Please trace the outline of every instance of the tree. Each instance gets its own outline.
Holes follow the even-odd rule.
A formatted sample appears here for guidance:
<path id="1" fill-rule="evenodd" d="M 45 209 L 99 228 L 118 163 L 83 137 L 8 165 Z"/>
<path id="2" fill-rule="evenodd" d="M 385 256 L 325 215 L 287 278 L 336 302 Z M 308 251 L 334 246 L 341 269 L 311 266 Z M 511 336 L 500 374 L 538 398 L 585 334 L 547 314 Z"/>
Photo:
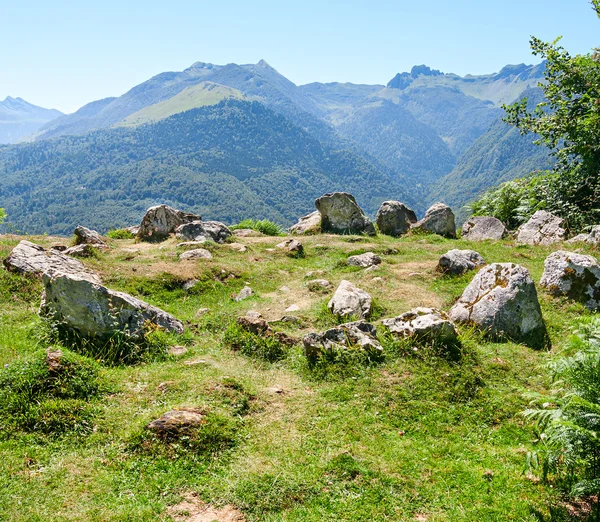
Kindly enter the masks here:
<path id="1" fill-rule="evenodd" d="M 549 210 L 554 211 L 566 218 L 573 229 L 596 223 L 600 212 L 600 49 L 595 49 L 589 54 L 572 56 L 558 44 L 560 37 L 551 43 L 546 43 L 533 36 L 530 43 L 534 55 L 543 57 L 546 62 L 545 81 L 539 85 L 547 100 L 540 103 L 531 112 L 527 107 L 527 98 L 504 108 L 507 113 L 505 121 L 518 127 L 522 134 L 533 133 L 539 136 L 535 143 L 545 145 L 550 148 L 557 161 L 552 171 L 546 175 L 543 206 Z M 600 19 L 600 0 L 592 0 L 593 9 Z"/>

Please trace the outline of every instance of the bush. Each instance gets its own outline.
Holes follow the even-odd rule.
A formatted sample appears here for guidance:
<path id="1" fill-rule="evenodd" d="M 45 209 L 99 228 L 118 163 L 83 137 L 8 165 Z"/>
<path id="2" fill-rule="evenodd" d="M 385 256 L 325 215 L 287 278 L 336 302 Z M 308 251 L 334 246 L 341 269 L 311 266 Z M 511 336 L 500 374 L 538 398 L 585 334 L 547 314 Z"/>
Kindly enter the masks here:
<path id="1" fill-rule="evenodd" d="M 262 233 L 268 236 L 276 236 L 283 235 L 284 233 L 283 229 L 277 224 L 268 220 L 260 220 L 248 219 L 242 221 L 239 223 L 230 227 L 231 230 L 244 229 L 251 229 Z"/>
<path id="2" fill-rule="evenodd" d="M 106 236 L 111 239 L 134 239 L 136 236 L 128 230 L 126 229 L 112 229 L 107 232 Z"/>
<path id="3" fill-rule="evenodd" d="M 0 430 L 4 432 L 19 430 L 52 434 L 60 434 L 68 431 L 83 432 L 91 431 L 96 410 L 88 401 L 98 398 L 108 390 L 99 365 L 93 361 L 65 350 L 53 365 L 48 358 L 48 351 L 37 351 L 29 360 L 11 363 L 0 371 Z"/>

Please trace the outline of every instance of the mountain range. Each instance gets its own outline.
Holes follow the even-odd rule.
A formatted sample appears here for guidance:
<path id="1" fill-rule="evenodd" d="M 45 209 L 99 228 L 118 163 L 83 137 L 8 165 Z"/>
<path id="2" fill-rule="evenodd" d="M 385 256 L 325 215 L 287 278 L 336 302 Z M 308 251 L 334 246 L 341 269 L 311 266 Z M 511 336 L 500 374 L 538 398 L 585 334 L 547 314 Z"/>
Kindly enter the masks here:
<path id="1" fill-rule="evenodd" d="M 35 133 L 41 127 L 47 123 L 63 115 L 60 111 L 53 109 L 47 109 L 33 105 L 20 98 L 13 98 L 9 96 L 4 101 L 0 101 L 0 143 L 16 143 L 22 139 Z"/>
<path id="2" fill-rule="evenodd" d="M 89 193 L 89 182 L 102 168 L 119 181 L 119 191 L 132 186 L 121 207 L 109 191 L 117 185 L 95 185 L 93 201 L 97 204 L 110 201 L 110 218 L 86 221 L 100 227 L 128 225 L 138 219 L 145 206 L 165 202 L 230 222 L 245 217 L 270 218 L 286 225 L 303 213 L 312 210 L 312 198 L 327 190 L 354 190 L 361 204 L 372 214 L 385 199 L 403 199 L 421 213 L 437 199 L 459 208 L 496 183 L 548 166 L 548 152 L 501 121 L 503 103 L 510 103 L 524 96 L 540 98 L 539 83 L 543 78 L 544 64 L 508 66 L 494 74 L 479 76 L 445 74 L 423 65 L 395 76 L 385 85 L 359 85 L 347 83 L 312 83 L 298 87 L 263 60 L 255 64 L 222 66 L 198 62 L 183 71 L 161 73 L 118 97 L 95 101 L 72 114 L 57 117 L 39 128 L 34 143 L 0 148 L 0 200 L 16 226 L 29 231 L 69 232 L 89 211 L 77 202 L 77 182 Z M 27 222 L 24 209 L 41 209 L 53 198 L 64 199 L 58 180 L 75 193 L 67 208 L 54 210 Z M 160 190 L 139 191 L 139 172 L 150 175 L 150 164 L 160 165 Z M 178 132 L 186 137 L 184 150 L 174 141 L 143 143 L 153 136 L 169 136 Z M 203 192 L 190 201 L 188 178 L 202 179 Z M 218 203 L 217 193 L 227 199 L 241 197 L 239 206 Z M 201 133 L 209 131 L 224 141 L 209 143 Z M 162 190 L 173 186 L 188 187 L 184 190 Z M 228 132 L 216 132 L 220 122 Z M 276 142 L 279 151 L 266 150 Z"/>

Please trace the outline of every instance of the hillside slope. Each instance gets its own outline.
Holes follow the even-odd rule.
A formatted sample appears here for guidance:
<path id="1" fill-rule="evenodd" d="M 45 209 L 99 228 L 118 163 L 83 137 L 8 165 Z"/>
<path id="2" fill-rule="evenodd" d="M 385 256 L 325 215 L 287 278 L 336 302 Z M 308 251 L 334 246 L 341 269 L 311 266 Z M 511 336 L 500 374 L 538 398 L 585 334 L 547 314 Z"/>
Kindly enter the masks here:
<path id="1" fill-rule="evenodd" d="M 63 115 L 60 111 L 53 109 L 46 109 L 29 103 L 21 98 L 17 98 L 7 97 L 4 101 L 0 101 L 0 144 L 15 143 L 28 136 L 37 132 L 42 126 L 50 121 L 54 120 Z"/>

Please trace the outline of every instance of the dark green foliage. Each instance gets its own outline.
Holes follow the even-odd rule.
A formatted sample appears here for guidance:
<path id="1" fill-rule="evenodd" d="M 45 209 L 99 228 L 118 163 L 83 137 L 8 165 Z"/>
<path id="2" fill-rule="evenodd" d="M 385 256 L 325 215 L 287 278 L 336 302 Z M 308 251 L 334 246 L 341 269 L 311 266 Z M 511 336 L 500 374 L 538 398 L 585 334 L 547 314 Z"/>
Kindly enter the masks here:
<path id="1" fill-rule="evenodd" d="M 253 357 L 270 362 L 276 362 L 286 357 L 288 349 L 275 337 L 269 334 L 259 335 L 247 331 L 235 323 L 231 323 L 226 330 L 223 337 L 223 343 L 231 348 L 248 356 Z"/>
<path id="2" fill-rule="evenodd" d="M 271 221 L 265 219 L 261 220 L 251 219 L 245 219 L 237 224 L 230 227 L 231 230 L 244 229 L 251 229 L 262 233 L 268 236 L 276 236 L 283 235 L 284 231 L 281 226 Z"/>
<path id="3" fill-rule="evenodd" d="M 0 371 L 0 430 L 6 434 L 14 430 L 32 431 L 57 435 L 70 431 L 82 433 L 88 433 L 92 428 L 96 409 L 91 401 L 98 398 L 108 390 L 99 366 L 91 360 L 64 350 L 57 368 L 51 367 L 46 359 L 47 351 L 38 351 L 25 361 L 15 361 Z"/>
<path id="4" fill-rule="evenodd" d="M 111 239 L 134 239 L 135 235 L 128 230 L 126 229 L 110 229 L 105 235 Z"/>

